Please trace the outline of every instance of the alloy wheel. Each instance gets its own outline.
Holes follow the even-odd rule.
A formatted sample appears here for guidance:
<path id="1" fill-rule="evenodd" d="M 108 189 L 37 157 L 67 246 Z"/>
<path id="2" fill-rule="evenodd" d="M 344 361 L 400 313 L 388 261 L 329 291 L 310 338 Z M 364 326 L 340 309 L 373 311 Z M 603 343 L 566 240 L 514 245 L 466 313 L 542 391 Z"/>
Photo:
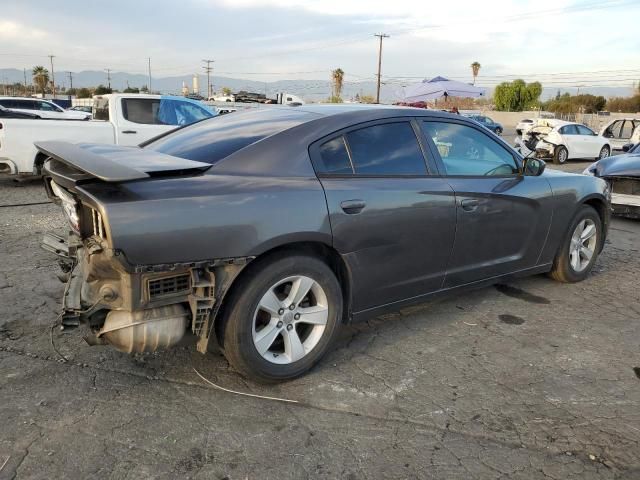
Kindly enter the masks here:
<path id="1" fill-rule="evenodd" d="M 602 147 L 602 148 L 599 155 L 599 159 L 601 159 L 605 158 L 609 156 L 609 151 L 607 147 Z"/>
<path id="2" fill-rule="evenodd" d="M 568 157 L 568 151 L 564 148 L 562 148 L 558 154 L 558 159 L 560 163 L 565 163 Z"/>
<path id="3" fill-rule="evenodd" d="M 270 287 L 261 298 L 253 316 L 252 332 L 254 345 L 257 351 L 264 359 L 276 364 L 289 364 L 299 361 L 315 348 L 320 341 L 326 328 L 329 316 L 327 296 L 319 283 L 309 277 L 300 275 L 285 278 Z"/>
<path id="4" fill-rule="evenodd" d="M 569 247 L 569 256 L 571 268 L 578 273 L 584 271 L 588 266 L 595 252 L 597 244 L 597 229 L 594 221 L 588 218 L 578 223 L 572 235 Z"/>

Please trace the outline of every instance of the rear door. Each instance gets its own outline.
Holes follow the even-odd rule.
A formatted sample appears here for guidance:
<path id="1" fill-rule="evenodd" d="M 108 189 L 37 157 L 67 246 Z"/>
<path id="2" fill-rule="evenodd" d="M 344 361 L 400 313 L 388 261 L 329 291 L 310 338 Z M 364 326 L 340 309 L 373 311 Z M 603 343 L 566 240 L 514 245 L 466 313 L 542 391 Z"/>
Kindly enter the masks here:
<path id="1" fill-rule="evenodd" d="M 454 190 L 456 198 L 457 224 L 454 246 L 447 272 L 444 287 L 453 287 L 530 268 L 535 266 L 544 245 L 551 218 L 551 206 L 552 194 L 548 181 L 543 177 L 529 177 L 520 174 L 520 164 L 513 152 L 494 136 L 477 126 L 450 119 L 422 121 L 422 127 L 428 140 L 437 153 L 436 158 L 440 172 Z"/>
<path id="2" fill-rule="evenodd" d="M 446 180 L 437 176 L 434 161 L 425 160 L 425 146 L 417 124 L 409 119 L 403 118 L 361 124 L 325 137 L 311 145 L 310 152 L 316 171 L 325 191 L 335 247 L 345 258 L 352 276 L 354 313 L 441 289 L 455 233 L 456 210 L 453 192 Z"/>

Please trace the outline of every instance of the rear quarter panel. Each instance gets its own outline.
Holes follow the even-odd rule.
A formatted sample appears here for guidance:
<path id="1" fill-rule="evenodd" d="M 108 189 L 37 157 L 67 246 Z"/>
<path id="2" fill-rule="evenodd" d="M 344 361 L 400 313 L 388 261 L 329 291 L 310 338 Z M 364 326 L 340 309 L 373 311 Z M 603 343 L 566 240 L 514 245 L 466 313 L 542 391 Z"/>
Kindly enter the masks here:
<path id="1" fill-rule="evenodd" d="M 108 224 L 107 228 L 114 247 L 124 253 L 129 263 L 136 265 L 189 262 L 231 257 L 256 256 L 270 249 L 287 243 L 303 241 L 316 241 L 331 245 L 331 233 L 324 194 L 316 177 L 297 177 L 279 178 L 205 174 L 196 177 L 163 179 L 117 184 L 100 184 L 86 185 L 83 190 L 103 205 Z"/>

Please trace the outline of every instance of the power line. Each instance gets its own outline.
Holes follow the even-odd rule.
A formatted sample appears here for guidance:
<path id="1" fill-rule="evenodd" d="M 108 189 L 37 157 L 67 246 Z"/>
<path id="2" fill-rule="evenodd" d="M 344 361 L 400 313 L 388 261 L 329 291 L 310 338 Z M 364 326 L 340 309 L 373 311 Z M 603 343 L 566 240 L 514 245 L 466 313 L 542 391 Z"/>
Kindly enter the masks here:
<path id="1" fill-rule="evenodd" d="M 51 79 L 52 85 L 53 97 L 55 100 L 56 96 L 55 80 L 54 69 L 54 63 L 53 61 L 54 55 L 48 55 L 48 56 L 50 60 L 51 68 Z"/>
<path id="2" fill-rule="evenodd" d="M 211 98 L 212 95 L 211 90 L 211 83 L 210 79 L 212 70 L 211 64 L 215 61 L 213 60 L 209 59 L 205 59 L 201 61 L 207 64 L 203 68 L 207 75 L 207 99 Z"/>
<path id="3" fill-rule="evenodd" d="M 380 34 L 374 34 L 374 36 L 379 38 L 378 62 L 377 81 L 376 99 L 376 103 L 380 103 L 380 96 L 381 74 L 382 48 L 383 38 L 389 38 L 389 35 L 383 33 Z"/>

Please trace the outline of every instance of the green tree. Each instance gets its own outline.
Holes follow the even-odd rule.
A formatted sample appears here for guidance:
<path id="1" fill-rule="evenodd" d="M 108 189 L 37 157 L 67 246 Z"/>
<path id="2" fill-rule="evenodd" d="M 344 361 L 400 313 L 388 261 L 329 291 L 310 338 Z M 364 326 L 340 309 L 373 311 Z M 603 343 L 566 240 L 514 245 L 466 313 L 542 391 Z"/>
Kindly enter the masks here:
<path id="1" fill-rule="evenodd" d="M 543 104 L 544 109 L 550 111 L 557 113 L 575 113 L 579 112 L 586 113 L 596 113 L 604 109 L 607 102 L 603 96 L 596 96 L 589 94 L 585 94 L 573 96 L 567 93 L 565 93 Z"/>
<path id="2" fill-rule="evenodd" d="M 77 90 L 77 98 L 91 98 L 92 95 L 91 94 L 90 90 L 86 88 L 81 88 Z"/>
<path id="3" fill-rule="evenodd" d="M 113 93 L 113 91 L 112 89 L 101 84 L 97 86 L 94 92 L 95 95 L 101 95 Z"/>
<path id="4" fill-rule="evenodd" d="M 344 72 L 341 68 L 337 68 L 331 72 L 332 82 L 332 97 L 341 98 L 342 88 L 343 88 Z M 331 102 L 334 103 L 341 103 L 339 102 Z"/>
<path id="5" fill-rule="evenodd" d="M 41 66 L 34 66 L 32 72 L 33 82 L 37 90 L 38 88 L 44 97 L 46 92 L 46 88 L 49 82 L 49 72 L 45 67 Z"/>
<path id="6" fill-rule="evenodd" d="M 232 92 L 231 88 L 227 87 L 223 87 L 222 90 L 223 95 L 225 96 L 229 96 L 233 93 Z"/>
<path id="7" fill-rule="evenodd" d="M 471 66 L 473 78 L 473 85 L 475 85 L 475 82 L 480 70 L 481 66 L 481 65 L 479 62 L 475 61 L 469 66 Z"/>
<path id="8" fill-rule="evenodd" d="M 123 91 L 123 93 L 140 93 L 140 89 L 136 87 L 131 87 L 127 86 Z"/>
<path id="9" fill-rule="evenodd" d="M 527 84 L 523 79 L 518 79 L 511 82 L 504 82 L 496 86 L 494 93 L 494 102 L 496 110 L 503 111 L 521 111 L 529 109 L 539 105 L 539 98 L 542 92 L 542 85 L 538 82 L 534 82 Z"/>
<path id="10" fill-rule="evenodd" d="M 331 103 L 343 103 L 343 102 L 342 98 L 334 95 L 332 95 L 332 96 L 328 98 L 328 102 Z"/>
<path id="11" fill-rule="evenodd" d="M 149 87 L 148 89 L 147 85 L 143 85 L 140 89 L 140 93 L 149 93 Z"/>

